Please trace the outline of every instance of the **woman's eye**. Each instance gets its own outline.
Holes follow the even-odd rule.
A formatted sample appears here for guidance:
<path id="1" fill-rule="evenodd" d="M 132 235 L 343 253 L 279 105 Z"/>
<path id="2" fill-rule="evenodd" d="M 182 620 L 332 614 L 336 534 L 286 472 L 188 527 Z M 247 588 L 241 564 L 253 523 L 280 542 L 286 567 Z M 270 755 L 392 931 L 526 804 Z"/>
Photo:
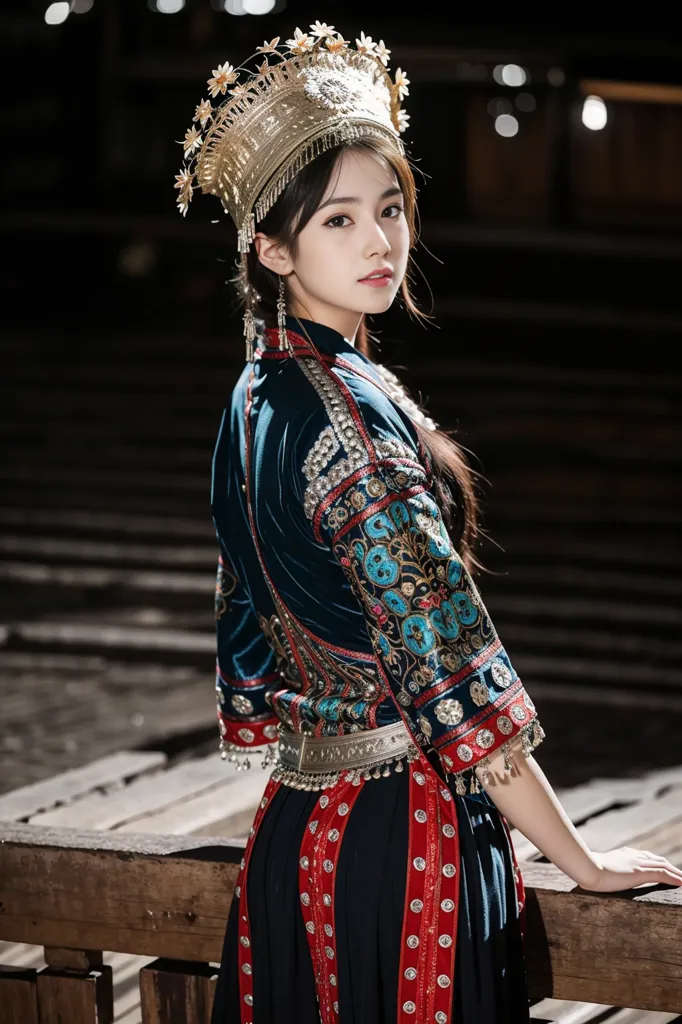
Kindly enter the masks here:
<path id="1" fill-rule="evenodd" d="M 338 227 L 342 227 L 345 225 L 336 222 L 351 219 L 346 215 L 336 215 L 328 220 L 325 224 L 325 226 L 329 226 L 334 228 Z"/>
<path id="2" fill-rule="evenodd" d="M 403 212 L 404 208 L 401 204 L 392 204 L 384 210 L 384 214 L 391 210 L 395 210 L 398 212 L 390 216 L 397 217 Z"/>

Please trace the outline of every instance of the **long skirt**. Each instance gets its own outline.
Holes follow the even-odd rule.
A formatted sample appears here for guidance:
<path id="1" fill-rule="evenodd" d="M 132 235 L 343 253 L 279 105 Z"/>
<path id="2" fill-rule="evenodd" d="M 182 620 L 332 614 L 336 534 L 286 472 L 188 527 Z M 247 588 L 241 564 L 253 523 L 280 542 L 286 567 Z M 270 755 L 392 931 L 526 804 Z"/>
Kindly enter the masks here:
<path id="1" fill-rule="evenodd" d="M 270 780 L 255 819 L 229 911 L 211 1024 L 429 1024 L 523 1024 L 530 1020 L 524 961 L 525 896 L 506 821 L 485 793 L 458 796 L 423 757 L 402 771 L 352 786 L 342 782 L 322 792 L 297 790 Z"/>

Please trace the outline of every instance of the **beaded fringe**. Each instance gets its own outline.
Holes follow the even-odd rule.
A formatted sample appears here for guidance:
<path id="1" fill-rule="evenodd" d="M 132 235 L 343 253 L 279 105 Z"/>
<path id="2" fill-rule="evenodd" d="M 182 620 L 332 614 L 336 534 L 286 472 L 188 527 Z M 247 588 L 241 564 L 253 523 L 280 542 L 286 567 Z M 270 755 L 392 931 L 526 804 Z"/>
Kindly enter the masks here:
<path id="1" fill-rule="evenodd" d="M 278 763 L 272 773 L 272 779 L 297 790 L 316 791 L 333 787 L 342 779 L 357 786 L 362 782 L 389 776 L 392 768 L 394 772 L 401 773 L 404 769 L 404 762 L 411 763 L 420 755 L 415 745 L 410 745 L 404 754 L 395 755 L 366 767 L 317 773 L 295 769 Z"/>
<path id="2" fill-rule="evenodd" d="M 273 206 L 285 188 L 305 166 L 322 153 L 344 142 L 350 142 L 373 136 L 385 138 L 386 132 L 370 124 L 360 125 L 341 123 L 301 148 L 294 158 L 280 170 L 276 176 L 261 194 L 252 211 L 238 230 L 238 248 L 241 253 L 248 252 L 250 244 L 254 240 L 256 232 L 256 223 L 261 221 Z"/>
<path id="3" fill-rule="evenodd" d="M 511 756 L 511 750 L 521 736 L 521 748 L 524 756 L 528 758 L 532 752 L 542 741 L 545 737 L 545 733 L 537 718 L 520 729 L 520 733 L 499 748 L 504 754 L 504 772 L 510 772 L 512 767 Z M 474 766 L 454 774 L 455 782 L 455 790 L 458 795 L 462 796 L 467 794 L 466 778 L 469 778 L 469 787 L 468 792 L 472 794 L 481 792 L 481 781 L 485 786 L 490 780 L 490 762 L 489 757 L 485 756 Z M 482 779 L 479 780 L 475 769 L 481 770 Z"/>
<path id="4" fill-rule="evenodd" d="M 393 772 L 403 772 L 404 760 L 409 764 L 419 756 L 417 748 L 411 744 L 405 754 L 395 755 L 365 768 L 343 769 L 321 773 L 308 772 L 285 766 L 278 760 L 277 743 L 268 745 L 261 763 L 262 769 L 275 765 L 270 777 L 294 789 L 316 791 L 333 787 L 344 776 L 345 781 L 358 785 L 362 782 L 389 776 L 393 765 Z M 520 736 L 523 755 L 527 758 L 542 741 L 546 735 L 537 717 L 521 729 L 520 733 L 499 748 L 504 756 L 504 772 L 512 771 L 511 751 Z M 455 792 L 461 796 L 481 792 L 481 782 L 487 784 L 490 777 L 490 757 L 484 757 L 474 766 L 457 773 L 445 773 L 455 778 Z M 244 753 L 244 748 L 220 738 L 220 757 L 233 763 L 238 771 L 251 769 L 251 762 L 248 754 L 240 760 L 236 752 Z M 475 770 L 480 769 L 482 777 L 480 782 Z M 467 791 L 467 777 L 470 785 Z"/>
<path id="5" fill-rule="evenodd" d="M 220 757 L 224 760 L 228 760 L 235 765 L 237 771 L 248 770 L 251 768 L 251 761 L 245 748 L 236 744 L 226 741 L 221 737 L 219 744 Z M 261 762 L 261 768 L 267 768 L 276 761 L 277 743 L 268 744 L 263 760 Z M 237 753 L 246 754 L 240 761 Z M 253 749 L 261 752 L 262 748 L 258 747 Z"/>

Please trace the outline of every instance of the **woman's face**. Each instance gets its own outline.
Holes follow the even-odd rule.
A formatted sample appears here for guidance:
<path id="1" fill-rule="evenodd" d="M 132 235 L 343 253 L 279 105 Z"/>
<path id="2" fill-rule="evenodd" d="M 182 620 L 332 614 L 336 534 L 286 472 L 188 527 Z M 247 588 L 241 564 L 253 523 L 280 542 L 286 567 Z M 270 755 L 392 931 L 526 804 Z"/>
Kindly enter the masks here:
<path id="1" fill-rule="evenodd" d="M 342 150 L 321 204 L 298 236 L 295 254 L 284 254 L 282 269 L 266 264 L 287 277 L 288 295 L 287 312 L 326 324 L 353 341 L 362 314 L 379 314 L 391 306 L 406 272 L 410 243 L 408 226 L 403 208 L 403 196 L 394 170 L 381 155 L 363 149 Z M 373 285 L 362 280 L 380 269 L 389 272 Z"/>

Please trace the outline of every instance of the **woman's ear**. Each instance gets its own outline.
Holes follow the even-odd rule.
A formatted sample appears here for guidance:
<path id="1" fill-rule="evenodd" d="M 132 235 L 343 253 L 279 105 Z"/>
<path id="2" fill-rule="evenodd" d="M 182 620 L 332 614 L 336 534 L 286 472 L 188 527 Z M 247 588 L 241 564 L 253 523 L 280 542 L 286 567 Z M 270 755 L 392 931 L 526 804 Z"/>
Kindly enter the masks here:
<path id="1" fill-rule="evenodd" d="M 259 260 L 266 268 L 281 276 L 288 276 L 293 270 L 293 263 L 286 246 L 271 239 L 261 231 L 254 236 L 254 244 Z"/>

